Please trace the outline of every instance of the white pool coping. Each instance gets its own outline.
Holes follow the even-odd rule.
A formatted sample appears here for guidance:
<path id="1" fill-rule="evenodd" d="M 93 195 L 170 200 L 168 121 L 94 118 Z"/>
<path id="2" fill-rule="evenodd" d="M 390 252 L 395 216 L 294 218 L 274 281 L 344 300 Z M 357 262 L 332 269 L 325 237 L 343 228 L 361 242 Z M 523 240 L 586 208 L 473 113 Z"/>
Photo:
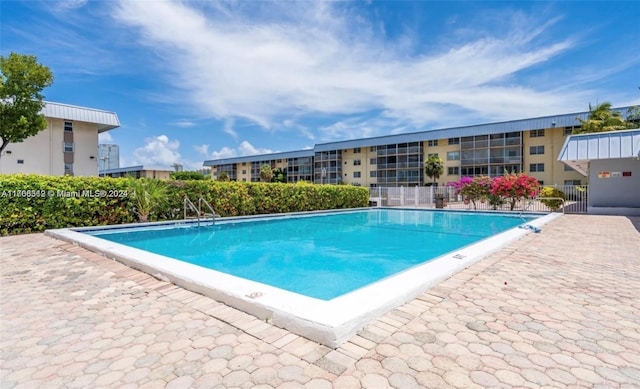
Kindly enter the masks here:
<path id="1" fill-rule="evenodd" d="M 108 226 L 67 229 L 47 230 L 44 234 L 73 243 L 174 284 L 209 297 L 300 335 L 333 348 L 338 347 L 368 323 L 385 313 L 411 300 L 428 289 L 474 263 L 529 233 L 533 233 L 532 229 L 514 228 L 458 250 L 453 251 L 430 261 L 328 301 L 312 298 L 260 283 L 109 241 L 81 232 L 88 230 L 122 228 L 122 226 Z M 538 228 L 558 217 L 561 213 L 550 213 L 525 224 Z M 135 224 L 136 227 L 165 225 L 188 224 L 194 221 Z M 242 217 L 218 219 L 222 222 L 252 218 Z M 261 218 L 276 215 L 262 215 Z M 434 212 L 452 212 L 439 210 Z"/>

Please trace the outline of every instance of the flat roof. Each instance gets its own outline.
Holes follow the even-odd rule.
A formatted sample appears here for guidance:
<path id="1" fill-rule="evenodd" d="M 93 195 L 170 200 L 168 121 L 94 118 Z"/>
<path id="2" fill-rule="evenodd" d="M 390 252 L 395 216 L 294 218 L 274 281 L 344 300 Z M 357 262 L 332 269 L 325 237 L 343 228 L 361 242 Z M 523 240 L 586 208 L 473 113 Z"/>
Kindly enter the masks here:
<path id="1" fill-rule="evenodd" d="M 580 173 L 587 176 L 588 172 L 589 161 L 603 159 L 640 158 L 640 129 L 594 133 L 570 135 L 566 140 L 557 159 Z"/>
<path id="2" fill-rule="evenodd" d="M 100 133 L 108 131 L 115 128 L 120 127 L 120 123 L 117 114 L 113 112 L 96 109 L 53 102 L 45 102 L 45 105 L 41 112 L 45 117 L 74 121 L 78 121 L 98 124 L 98 132 Z"/>

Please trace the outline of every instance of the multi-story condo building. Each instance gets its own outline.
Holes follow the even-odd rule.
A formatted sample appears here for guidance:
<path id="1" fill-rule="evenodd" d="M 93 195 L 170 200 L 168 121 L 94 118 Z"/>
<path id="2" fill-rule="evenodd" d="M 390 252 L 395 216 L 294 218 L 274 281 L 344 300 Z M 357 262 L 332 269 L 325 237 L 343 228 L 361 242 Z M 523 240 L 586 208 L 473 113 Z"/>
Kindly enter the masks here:
<path id="1" fill-rule="evenodd" d="M 120 167 L 119 160 L 119 146 L 115 144 L 98 144 L 98 169 L 99 173 L 104 171 L 108 169 L 116 169 Z"/>
<path id="2" fill-rule="evenodd" d="M 120 123 L 116 113 L 89 108 L 56 103 L 47 102 L 42 112 L 47 122 L 47 128 L 35 135 L 30 137 L 19 143 L 10 143 L 5 149 L 0 159 L 0 173 L 4 174 L 21 173 L 31 173 L 48 175 L 98 176 L 98 134 L 119 127 Z"/>
<path id="3" fill-rule="evenodd" d="M 585 184 L 585 177 L 558 160 L 558 155 L 567 136 L 579 125 L 578 118 L 586 119 L 589 112 L 581 112 L 510 121 L 450 128 L 318 144 L 311 150 L 306 150 L 204 161 L 204 165 L 212 168 L 213 179 L 224 170 L 232 180 L 245 181 L 260 181 L 259 170 L 263 164 L 286 169 L 288 183 L 303 180 L 321 184 L 325 183 L 332 184 L 342 183 L 372 187 L 383 186 L 387 187 L 424 185 L 432 180 L 424 175 L 424 162 L 432 155 L 436 155 L 444 161 L 444 173 L 436 182 L 441 185 L 457 181 L 460 177 L 483 175 L 496 176 L 508 173 L 528 173 L 544 185 L 561 184 Z M 616 109 L 625 114 L 628 107 Z"/>

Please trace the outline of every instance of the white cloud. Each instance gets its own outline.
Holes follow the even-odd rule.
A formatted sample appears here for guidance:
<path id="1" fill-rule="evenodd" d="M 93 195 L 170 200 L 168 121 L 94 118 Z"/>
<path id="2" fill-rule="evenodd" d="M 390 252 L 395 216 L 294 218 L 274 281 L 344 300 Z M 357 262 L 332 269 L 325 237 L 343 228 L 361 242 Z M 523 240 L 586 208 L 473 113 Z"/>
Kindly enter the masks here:
<path id="1" fill-rule="evenodd" d="M 230 158 L 238 156 L 238 154 L 236 150 L 226 146 L 217 151 L 213 151 L 210 156 L 214 159 L 219 159 Z"/>
<path id="2" fill-rule="evenodd" d="M 193 147 L 196 152 L 203 155 L 208 156 L 209 152 L 209 146 L 208 144 L 204 144 L 199 146 L 195 145 Z"/>
<path id="3" fill-rule="evenodd" d="M 58 0 L 57 2 L 57 6 L 63 9 L 73 9 L 83 7 L 89 1 L 87 0 Z"/>
<path id="4" fill-rule="evenodd" d="M 111 134 L 108 132 L 101 132 L 103 133 L 99 133 L 98 138 L 99 143 L 109 143 L 113 142 L 113 138 Z"/>
<path id="5" fill-rule="evenodd" d="M 268 154 L 276 152 L 270 149 L 264 148 L 258 148 L 254 147 L 251 143 L 245 140 L 240 143 L 237 148 L 223 147 L 219 150 L 211 152 L 211 157 L 214 159 L 218 159 L 231 158 L 241 156 L 246 156 L 264 154 Z"/>
<path id="6" fill-rule="evenodd" d="M 182 120 L 175 122 L 172 124 L 178 127 L 185 128 L 193 127 L 197 124 L 195 122 L 188 120 Z"/>
<path id="7" fill-rule="evenodd" d="M 235 120 L 232 118 L 227 118 L 224 125 L 224 132 L 230 135 L 236 140 L 238 139 L 238 135 L 236 131 L 234 129 Z"/>
<path id="8" fill-rule="evenodd" d="M 180 159 L 181 155 L 178 151 L 181 143 L 177 140 L 171 140 L 165 135 L 161 135 L 159 136 L 145 139 L 145 145 L 142 147 L 136 148 L 133 153 L 133 165 L 143 165 L 151 167 L 159 167 L 168 168 L 175 163 L 180 163 Z"/>
<path id="9" fill-rule="evenodd" d="M 542 40 L 559 18 L 544 23 L 516 14 L 502 18 L 499 35 L 481 31 L 463 31 L 445 48 L 431 47 L 429 51 L 416 52 L 409 34 L 391 42 L 384 35 L 384 26 L 370 25 L 345 3 L 319 2 L 251 3 L 251 7 L 243 7 L 234 2 L 210 4 L 172 1 L 150 2 L 122 0 L 114 13 L 115 18 L 122 23 L 139 28 L 141 42 L 162 54 L 166 62 L 168 80 L 186 93 L 182 95 L 207 115 L 226 120 L 224 131 L 237 139 L 233 118 L 245 118 L 267 128 L 292 126 L 287 118 L 308 115 L 361 115 L 375 113 L 382 119 L 394 121 L 396 132 L 408 125 L 423 127 L 427 124 L 462 124 L 465 116 L 479 114 L 488 119 L 503 120 L 573 110 L 577 101 L 583 101 L 587 93 L 575 88 L 555 88 L 552 83 L 530 85 L 515 81 L 519 74 L 569 51 L 576 45 L 571 39 Z M 324 137 L 342 136 L 355 128 L 347 120 L 323 128 Z M 357 128 L 358 137 L 376 132 L 375 128 Z M 224 156 L 241 151 L 226 148 L 216 152 Z M 307 128 L 296 129 L 312 140 L 314 136 Z"/>
<path id="10" fill-rule="evenodd" d="M 267 154 L 274 153 L 275 151 L 265 148 L 257 148 L 247 141 L 242 141 L 238 148 L 238 149 L 241 156 L 245 156 L 263 154 Z"/>

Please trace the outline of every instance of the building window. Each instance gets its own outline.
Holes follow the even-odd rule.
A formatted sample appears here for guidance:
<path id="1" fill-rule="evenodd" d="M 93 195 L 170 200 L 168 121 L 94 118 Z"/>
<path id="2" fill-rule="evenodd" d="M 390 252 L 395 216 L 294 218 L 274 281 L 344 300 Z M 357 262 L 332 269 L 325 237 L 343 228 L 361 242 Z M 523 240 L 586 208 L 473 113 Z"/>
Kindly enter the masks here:
<path id="1" fill-rule="evenodd" d="M 429 140 L 428 143 L 428 147 L 433 147 L 438 146 L 438 140 Z"/>
<path id="2" fill-rule="evenodd" d="M 373 170 L 374 171 L 370 171 L 370 177 L 372 178 L 376 178 L 377 176 L 377 171 Z"/>
<path id="3" fill-rule="evenodd" d="M 357 171 L 358 172 L 354 172 L 353 175 L 354 178 L 360 178 L 361 176 L 361 172 Z"/>
<path id="4" fill-rule="evenodd" d="M 372 152 L 376 151 L 376 146 L 371 146 L 370 149 L 371 153 Z"/>
<path id="5" fill-rule="evenodd" d="M 571 135 L 573 132 L 573 127 L 565 127 L 564 129 L 564 133 L 565 137 L 567 135 Z"/>
<path id="6" fill-rule="evenodd" d="M 565 180 L 564 183 L 564 185 L 581 185 L 581 181 L 579 180 Z"/>
<path id="7" fill-rule="evenodd" d="M 454 151 L 450 152 L 447 152 L 447 160 L 451 161 L 454 160 L 460 160 L 460 152 L 458 151 Z"/>
<path id="8" fill-rule="evenodd" d="M 530 132 L 530 136 L 531 138 L 538 137 L 544 137 L 545 133 L 545 130 L 543 129 L 540 129 L 536 130 L 531 130 Z"/>
<path id="9" fill-rule="evenodd" d="M 64 124 L 64 131 L 71 132 L 73 131 L 73 124 L 74 123 L 65 121 Z"/>
<path id="10" fill-rule="evenodd" d="M 246 174 L 246 170 L 242 170 L 242 174 Z"/>
<path id="11" fill-rule="evenodd" d="M 438 153 L 429 153 L 428 156 L 428 158 L 435 157 L 439 157 Z"/>
<path id="12" fill-rule="evenodd" d="M 22 159 L 18 159 L 17 162 L 17 164 L 24 164 L 24 160 Z"/>
<path id="13" fill-rule="evenodd" d="M 373 165 L 377 164 L 377 159 L 375 158 L 371 158 L 370 160 L 370 164 Z"/>
<path id="14" fill-rule="evenodd" d="M 544 163 L 536 163 L 534 164 L 530 164 L 529 172 L 544 172 Z"/>
<path id="15" fill-rule="evenodd" d="M 458 167 L 448 167 L 447 172 L 448 175 L 459 175 L 460 171 L 460 168 Z"/>
<path id="16" fill-rule="evenodd" d="M 448 140 L 448 144 L 451 145 L 456 145 L 460 144 L 460 138 L 449 138 Z"/>
<path id="17" fill-rule="evenodd" d="M 246 166 L 246 162 L 244 162 L 243 161 L 242 166 Z"/>
<path id="18" fill-rule="evenodd" d="M 64 152 L 73 152 L 74 150 L 74 143 L 70 142 L 64 142 L 63 149 Z"/>
<path id="19" fill-rule="evenodd" d="M 540 145 L 542 146 L 531 146 L 530 149 L 530 155 L 543 155 L 544 153 L 544 145 Z"/>
<path id="20" fill-rule="evenodd" d="M 563 163 L 564 167 L 564 171 L 574 171 L 574 170 L 571 166 L 564 164 Z"/>
<path id="21" fill-rule="evenodd" d="M 73 164 L 71 163 L 65 163 L 64 166 L 64 174 L 67 175 L 73 175 Z"/>
<path id="22" fill-rule="evenodd" d="M 359 146 L 358 148 L 354 148 L 353 150 L 354 154 L 357 153 L 361 153 L 361 149 Z"/>
<path id="23" fill-rule="evenodd" d="M 353 161 L 353 165 L 356 166 L 360 166 L 361 164 L 361 160 L 359 159 L 357 159 Z"/>

